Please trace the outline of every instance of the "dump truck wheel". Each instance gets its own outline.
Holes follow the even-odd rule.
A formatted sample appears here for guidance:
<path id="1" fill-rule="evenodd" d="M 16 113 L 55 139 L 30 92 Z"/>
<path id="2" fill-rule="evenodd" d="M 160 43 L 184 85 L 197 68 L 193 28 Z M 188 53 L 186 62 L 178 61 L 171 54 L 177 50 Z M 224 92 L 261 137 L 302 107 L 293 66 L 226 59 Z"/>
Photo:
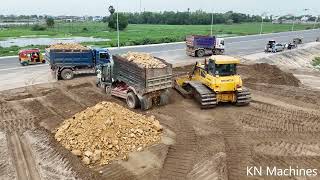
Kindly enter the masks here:
<path id="1" fill-rule="evenodd" d="M 205 55 L 205 51 L 203 50 L 199 50 L 196 52 L 198 58 L 199 57 L 203 57 Z"/>
<path id="2" fill-rule="evenodd" d="M 129 92 L 127 95 L 126 101 L 129 108 L 134 109 L 136 109 L 139 103 L 138 97 L 132 92 Z"/>
<path id="3" fill-rule="evenodd" d="M 168 93 L 164 93 L 160 95 L 160 104 L 161 106 L 169 104 L 169 94 Z"/>
<path id="4" fill-rule="evenodd" d="M 70 69 L 64 69 L 61 73 L 61 75 L 62 79 L 66 80 L 70 80 L 74 78 L 74 74 L 72 70 Z"/>

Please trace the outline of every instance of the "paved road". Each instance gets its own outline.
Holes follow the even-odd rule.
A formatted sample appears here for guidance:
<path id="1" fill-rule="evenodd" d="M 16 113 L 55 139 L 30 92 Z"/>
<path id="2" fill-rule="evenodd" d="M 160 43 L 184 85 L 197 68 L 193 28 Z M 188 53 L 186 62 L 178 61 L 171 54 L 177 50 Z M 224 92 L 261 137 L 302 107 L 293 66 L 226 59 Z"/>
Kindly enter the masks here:
<path id="1" fill-rule="evenodd" d="M 235 56 L 239 56 L 262 52 L 267 41 L 271 39 L 275 40 L 278 42 L 287 43 L 296 37 L 303 37 L 305 43 L 315 41 L 316 37 L 320 37 L 320 29 L 314 30 L 290 32 L 285 32 L 270 34 L 225 38 L 226 48 L 226 54 Z M 48 75 L 48 64 L 24 67 L 20 66 L 16 57 L 0 59 L 0 90 L 15 88 L 33 84 L 53 81 Z M 194 61 L 196 59 L 185 55 L 185 43 L 168 43 L 170 44 L 150 45 L 144 46 L 126 47 L 119 49 L 114 48 L 110 50 L 113 54 L 122 53 L 129 51 L 147 52 L 164 59 L 171 63 L 176 64 Z"/>

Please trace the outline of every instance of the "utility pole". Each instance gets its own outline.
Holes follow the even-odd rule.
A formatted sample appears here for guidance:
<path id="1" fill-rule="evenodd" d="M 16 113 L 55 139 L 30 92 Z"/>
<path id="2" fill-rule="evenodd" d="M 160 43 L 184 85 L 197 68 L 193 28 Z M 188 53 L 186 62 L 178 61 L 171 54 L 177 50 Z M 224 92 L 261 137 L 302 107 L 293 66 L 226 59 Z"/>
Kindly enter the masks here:
<path id="1" fill-rule="evenodd" d="M 213 23 L 214 15 L 212 11 L 211 16 L 212 14 L 211 19 L 211 36 L 213 36 Z"/>
<path id="2" fill-rule="evenodd" d="M 119 7 L 118 0 L 117 1 L 117 12 L 116 10 L 117 16 L 117 33 L 118 45 L 118 49 L 120 49 L 120 38 L 119 23 Z"/>
<path id="3" fill-rule="evenodd" d="M 260 36 L 262 34 L 263 30 L 263 24 L 264 20 L 263 22 L 263 16 L 261 17 L 262 19 L 260 29 Z"/>
<path id="4" fill-rule="evenodd" d="M 295 20 L 295 16 L 293 14 L 293 21 L 291 31 L 294 31 Z"/>
<path id="5" fill-rule="evenodd" d="M 315 20 L 313 27 L 314 30 L 319 17 L 319 15 L 318 15 Z"/>
<path id="6" fill-rule="evenodd" d="M 140 0 L 140 15 L 142 12 L 142 0 Z"/>
<path id="7" fill-rule="evenodd" d="M 263 32 L 263 26 L 264 20 L 264 16 L 268 15 L 267 14 L 265 11 L 263 14 L 262 12 L 261 19 L 262 19 L 260 29 L 260 36 Z"/>

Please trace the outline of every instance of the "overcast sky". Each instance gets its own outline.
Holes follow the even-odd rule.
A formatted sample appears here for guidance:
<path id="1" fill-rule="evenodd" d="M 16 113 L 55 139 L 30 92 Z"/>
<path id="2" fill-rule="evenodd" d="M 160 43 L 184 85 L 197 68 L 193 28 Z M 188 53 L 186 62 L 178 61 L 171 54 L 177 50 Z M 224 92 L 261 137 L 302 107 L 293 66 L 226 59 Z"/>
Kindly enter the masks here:
<path id="1" fill-rule="evenodd" d="M 163 11 L 167 10 L 178 11 L 185 11 L 189 8 L 193 11 L 200 9 L 207 11 L 224 12 L 231 10 L 251 14 L 261 14 L 265 12 L 269 14 L 281 15 L 288 14 L 304 15 L 305 13 L 303 9 L 309 8 L 308 14 L 320 15 L 320 0 L 141 0 L 142 10 L 151 11 Z M 0 9 L 0 14 L 37 14 L 60 15 L 106 15 L 107 5 L 112 4 L 116 7 L 116 0 L 1 0 Z M 140 12 L 140 0 L 118 0 L 119 7 L 120 11 L 132 11 Z"/>

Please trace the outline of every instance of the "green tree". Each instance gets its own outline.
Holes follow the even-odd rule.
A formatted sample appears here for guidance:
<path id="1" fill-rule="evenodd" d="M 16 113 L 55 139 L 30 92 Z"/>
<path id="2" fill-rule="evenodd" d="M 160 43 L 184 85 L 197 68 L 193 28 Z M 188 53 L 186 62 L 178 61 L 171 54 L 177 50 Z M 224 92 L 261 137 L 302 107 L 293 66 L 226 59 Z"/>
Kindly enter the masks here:
<path id="1" fill-rule="evenodd" d="M 119 13 L 119 30 L 124 30 L 128 25 L 128 17 L 125 15 L 121 13 Z M 109 19 L 108 27 L 112 29 L 117 30 L 117 16 L 118 15 L 114 14 L 110 16 Z"/>
<path id="2" fill-rule="evenodd" d="M 48 17 L 46 20 L 46 22 L 47 26 L 51 28 L 55 26 L 54 25 L 55 23 L 53 18 L 52 17 Z"/>

